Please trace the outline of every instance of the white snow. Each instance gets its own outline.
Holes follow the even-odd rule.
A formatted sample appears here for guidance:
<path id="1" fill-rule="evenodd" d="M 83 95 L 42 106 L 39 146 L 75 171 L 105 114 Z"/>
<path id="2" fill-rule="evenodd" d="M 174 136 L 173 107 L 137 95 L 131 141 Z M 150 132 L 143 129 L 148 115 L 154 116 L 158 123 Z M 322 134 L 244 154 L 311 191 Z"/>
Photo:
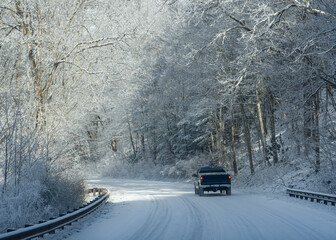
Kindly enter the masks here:
<path id="1" fill-rule="evenodd" d="M 203 198 L 193 193 L 193 183 L 168 182 L 137 180 L 96 179 L 89 183 L 99 187 L 107 187 L 110 191 L 110 199 L 104 207 L 74 225 L 47 237 L 53 239 L 61 239 L 66 238 L 70 240 L 97 239 L 115 239 L 119 240 L 128 239 L 134 240 L 149 239 L 230 239 L 277 239 L 296 240 L 323 239 L 327 240 L 336 238 L 336 207 L 311 202 L 288 197 L 287 195 L 256 193 L 239 190 L 232 186 L 232 196 L 221 196 L 216 193 L 207 193 Z"/>

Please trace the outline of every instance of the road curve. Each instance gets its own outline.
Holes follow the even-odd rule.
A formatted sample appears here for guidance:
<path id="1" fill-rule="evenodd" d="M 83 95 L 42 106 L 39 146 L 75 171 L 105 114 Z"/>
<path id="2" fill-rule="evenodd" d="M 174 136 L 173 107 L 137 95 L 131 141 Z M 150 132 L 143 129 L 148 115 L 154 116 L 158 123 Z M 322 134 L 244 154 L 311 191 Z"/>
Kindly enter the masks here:
<path id="1" fill-rule="evenodd" d="M 104 208 L 96 215 L 83 220 L 64 237 L 71 240 L 96 239 L 138 240 L 193 239 L 229 239 L 259 239 L 300 240 L 319 239 L 323 240 L 336 239 L 336 212 L 335 207 L 316 204 L 283 196 L 255 194 L 240 192 L 233 188 L 232 196 L 223 196 L 213 193 L 200 197 L 194 194 L 192 183 L 165 182 L 155 181 L 130 180 L 100 179 L 102 180 L 90 180 L 91 185 L 108 188 L 110 192 L 110 199 Z"/>

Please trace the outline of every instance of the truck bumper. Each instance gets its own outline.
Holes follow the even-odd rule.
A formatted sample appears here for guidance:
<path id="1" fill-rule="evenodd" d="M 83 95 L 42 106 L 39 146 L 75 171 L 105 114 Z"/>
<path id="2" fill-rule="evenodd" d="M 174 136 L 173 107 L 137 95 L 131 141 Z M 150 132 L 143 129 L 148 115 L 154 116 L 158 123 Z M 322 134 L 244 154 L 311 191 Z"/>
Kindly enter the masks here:
<path id="1" fill-rule="evenodd" d="M 215 192 L 221 190 L 227 190 L 231 189 L 231 185 L 229 184 L 223 184 L 217 185 L 219 184 L 215 184 L 213 185 L 201 185 L 201 187 L 203 190 L 208 192 L 211 191 Z"/>

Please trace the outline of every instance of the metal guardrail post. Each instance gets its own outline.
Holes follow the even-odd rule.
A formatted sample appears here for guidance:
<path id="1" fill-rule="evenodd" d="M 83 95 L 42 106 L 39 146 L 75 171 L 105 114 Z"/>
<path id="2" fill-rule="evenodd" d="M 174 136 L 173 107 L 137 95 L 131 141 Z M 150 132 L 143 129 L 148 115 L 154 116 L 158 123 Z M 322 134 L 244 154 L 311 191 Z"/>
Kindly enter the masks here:
<path id="1" fill-rule="evenodd" d="M 326 205 L 328 205 L 329 202 L 332 206 L 335 206 L 336 202 L 336 195 L 325 194 L 323 193 L 313 192 L 295 189 L 289 188 L 287 188 L 287 195 L 288 193 L 290 197 L 293 197 L 308 200 L 310 199 L 311 203 L 312 202 L 316 201 L 317 203 L 321 203 L 321 202 Z"/>

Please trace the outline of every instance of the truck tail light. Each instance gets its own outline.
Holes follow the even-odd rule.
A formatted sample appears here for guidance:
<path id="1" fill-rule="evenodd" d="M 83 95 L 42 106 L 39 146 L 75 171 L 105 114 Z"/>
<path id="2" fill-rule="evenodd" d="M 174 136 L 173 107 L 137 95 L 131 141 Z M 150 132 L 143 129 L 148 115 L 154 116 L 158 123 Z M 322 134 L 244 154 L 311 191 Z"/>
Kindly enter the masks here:
<path id="1" fill-rule="evenodd" d="M 231 176 L 229 175 L 228 177 L 231 183 Z"/>
<path id="2" fill-rule="evenodd" d="M 200 179 L 201 183 L 203 180 L 203 176 L 201 176 Z"/>

